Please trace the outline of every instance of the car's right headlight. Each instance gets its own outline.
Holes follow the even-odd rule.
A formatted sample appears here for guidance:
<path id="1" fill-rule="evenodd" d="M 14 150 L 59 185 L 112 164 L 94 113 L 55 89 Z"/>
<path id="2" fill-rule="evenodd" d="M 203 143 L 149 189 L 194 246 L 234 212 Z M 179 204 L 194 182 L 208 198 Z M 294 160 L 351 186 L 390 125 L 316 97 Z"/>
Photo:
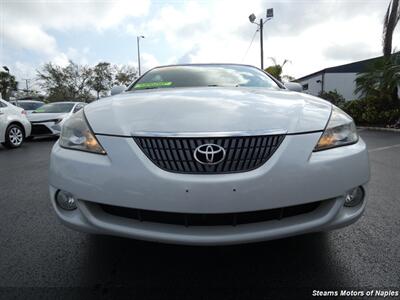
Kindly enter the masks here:
<path id="1" fill-rule="evenodd" d="M 313 151 L 319 151 L 333 148 L 337 147 L 356 143 L 358 140 L 358 136 L 355 124 L 352 118 L 340 109 L 335 106 L 333 106 L 331 115 L 327 125 L 323 133 Z"/>
<path id="2" fill-rule="evenodd" d="M 64 122 L 61 132 L 59 141 L 59 145 L 64 148 L 89 152 L 94 153 L 103 154 L 107 154 L 103 148 L 98 141 L 89 126 L 84 113 L 83 109 L 74 114 Z"/>

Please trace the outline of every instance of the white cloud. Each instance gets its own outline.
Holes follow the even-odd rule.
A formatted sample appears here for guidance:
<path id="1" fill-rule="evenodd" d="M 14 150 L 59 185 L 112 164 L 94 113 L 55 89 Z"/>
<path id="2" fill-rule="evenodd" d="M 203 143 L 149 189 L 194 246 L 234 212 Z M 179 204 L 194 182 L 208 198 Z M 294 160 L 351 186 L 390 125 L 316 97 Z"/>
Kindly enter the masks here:
<path id="1" fill-rule="evenodd" d="M 157 1 L 150 7 L 150 0 L 136 1 L 94 1 L 89 0 L 73 1 L 12 1 L 1 2 L 0 16 L 2 20 L 1 37 L 2 44 L 17 49 L 25 49 L 41 55 L 41 62 L 49 60 L 64 66 L 71 59 L 82 64 L 95 63 L 98 58 L 93 58 L 98 49 L 93 46 L 81 48 L 71 43 L 61 50 L 54 36 L 54 31 L 76 32 L 78 37 L 80 30 L 91 31 L 95 34 L 104 34 L 103 40 L 107 39 L 107 28 L 118 28 L 121 34 L 130 34 L 129 40 L 134 43 L 130 35 L 142 34 L 146 36 L 146 52 L 142 53 L 142 71 L 160 64 L 168 64 L 180 62 L 225 62 L 246 63 L 259 66 L 259 36 L 257 35 L 245 59 L 243 57 L 248 47 L 256 26 L 248 22 L 248 15 L 253 12 L 259 17 L 264 16 L 266 7 L 274 7 L 275 17 L 265 25 L 264 41 L 266 66 L 272 62 L 267 57 L 275 57 L 279 63 L 288 58 L 292 63 L 285 65 L 285 73 L 296 76 L 301 76 L 331 66 L 380 55 L 381 45 L 382 19 L 389 1 L 376 0 L 354 1 L 272 1 L 256 0 L 236 1 L 232 0 L 206 1 L 175 1 L 167 2 Z M 400 25 L 393 36 L 393 48 L 400 49 Z M 112 61 L 112 50 L 107 58 Z"/>
<path id="2" fill-rule="evenodd" d="M 105 1 L 87 1 L 6 1 L 1 4 L 0 18 L 2 21 L 1 38 L 3 43 L 42 53 L 43 55 L 52 56 L 57 55 L 58 50 L 55 38 L 48 33 L 48 30 L 58 30 L 63 31 L 73 29 L 86 29 L 90 28 L 100 31 L 116 26 L 122 23 L 126 18 L 134 16 L 142 16 L 146 14 L 150 4 L 150 0 L 132 1 L 127 0 Z"/>
<path id="3" fill-rule="evenodd" d="M 143 73 L 148 70 L 157 66 L 161 64 L 160 63 L 152 54 L 144 52 L 145 53 L 141 53 L 141 68 L 142 73 Z"/>
<path id="4" fill-rule="evenodd" d="M 275 57 L 279 63 L 288 58 L 293 62 L 285 67 L 286 73 L 296 76 L 304 75 L 326 67 L 368 58 L 380 55 L 381 45 L 382 20 L 388 4 L 383 1 L 322 1 L 317 3 L 313 1 L 275 1 L 266 3 L 260 0 L 253 1 L 219 1 L 203 3 L 185 2 L 180 5 L 166 5 L 143 27 L 152 35 L 163 35 L 170 47 L 174 49 L 175 62 L 230 62 L 241 63 L 256 27 L 248 22 L 248 15 L 253 12 L 259 17 L 263 15 L 267 7 L 275 7 L 275 17 L 264 26 L 264 67 L 272 63 L 267 57 Z M 259 34 L 243 62 L 259 66 L 260 62 L 259 45 Z M 394 42 L 399 35 L 395 33 Z"/>
<path id="5" fill-rule="evenodd" d="M 50 60 L 53 63 L 62 67 L 65 67 L 69 64 L 69 60 L 68 55 L 62 52 L 57 54 L 56 55 L 51 57 Z"/>
<path id="6" fill-rule="evenodd" d="M 375 56 L 379 56 L 381 51 L 381 27 L 380 20 L 366 17 L 367 16 L 357 16 L 348 20 L 339 22 L 329 21 L 320 23 L 304 31 L 297 36 L 291 38 L 277 37 L 273 37 L 267 40 L 266 47 L 269 56 L 273 56 L 282 60 L 286 58 L 292 61 L 292 64 L 287 65 L 286 72 L 297 77 L 328 67 L 369 58 Z"/>
<path id="7" fill-rule="evenodd" d="M 48 55 L 55 54 L 57 46 L 56 40 L 38 27 L 31 26 L 27 24 L 21 24 L 15 25 L 12 23 L 5 23 L 4 26 L 3 33 L 1 38 L 4 39 L 4 42 L 8 42 L 12 44 L 15 48 L 21 48 L 31 50 Z"/>
<path id="8" fill-rule="evenodd" d="M 146 25 L 148 32 L 162 33 L 169 43 L 174 43 L 179 40 L 181 44 L 188 37 L 192 38 L 198 34 L 203 34 L 208 24 L 207 24 L 209 13 L 205 6 L 200 6 L 198 2 L 186 2 L 181 10 L 169 4 L 161 8 L 159 12 Z"/>
<path id="9" fill-rule="evenodd" d="M 67 51 L 66 55 L 68 58 L 68 59 L 73 61 L 76 63 L 80 64 L 85 65 L 89 64 L 90 48 L 89 47 L 85 47 L 82 49 L 72 48 L 74 47 L 69 47 Z"/>
<path id="10" fill-rule="evenodd" d="M 31 89 L 38 90 L 39 88 L 36 81 L 34 79 L 36 75 L 36 73 L 33 65 L 29 63 L 18 61 L 16 61 L 13 67 L 13 73 L 16 77 L 18 82 L 18 88 L 22 89 L 26 88 L 26 81 L 24 80 L 28 80 L 28 87 Z"/>
<path id="11" fill-rule="evenodd" d="M 141 72 L 142 74 L 147 71 L 151 69 L 160 65 L 160 63 L 155 56 L 149 53 L 145 52 L 141 52 Z M 126 65 L 131 66 L 132 66 L 136 69 L 138 68 L 138 64 L 137 60 L 131 60 L 126 63 Z M 120 65 L 116 64 L 119 66 L 122 66 Z"/>
<path id="12" fill-rule="evenodd" d="M 99 30 L 106 29 L 121 23 L 128 17 L 135 16 L 142 16 L 147 14 L 150 4 L 149 0 L 132 1 L 126 0 L 102 1 L 86 0 L 84 1 L 7 1 L 1 5 L 3 9 L 2 14 L 6 22 L 18 21 L 22 21 L 26 24 L 30 24 L 34 26 L 38 26 L 44 29 L 50 29 L 65 30 L 75 28 L 93 27 Z"/>
<path id="13" fill-rule="evenodd" d="M 15 68 L 14 72 L 19 76 L 23 78 L 31 78 L 35 75 L 33 71 L 32 65 L 28 63 L 24 63 L 20 61 L 16 61 L 15 64 Z"/>

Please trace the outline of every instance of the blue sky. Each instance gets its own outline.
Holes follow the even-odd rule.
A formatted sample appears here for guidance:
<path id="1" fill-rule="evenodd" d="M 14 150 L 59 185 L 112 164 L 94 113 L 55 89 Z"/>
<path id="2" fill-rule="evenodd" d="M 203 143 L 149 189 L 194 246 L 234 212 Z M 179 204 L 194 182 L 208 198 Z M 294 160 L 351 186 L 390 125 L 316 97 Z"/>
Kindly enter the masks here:
<path id="1" fill-rule="evenodd" d="M 249 52 L 245 55 L 257 26 L 248 22 L 248 15 L 254 13 L 259 17 L 265 16 L 265 9 L 273 6 L 275 17 L 265 25 L 265 65 L 271 64 L 269 57 L 275 57 L 279 63 L 288 58 L 291 62 L 285 66 L 284 73 L 297 77 L 328 67 L 380 55 L 382 22 L 389 0 L 297 1 L 293 0 L 272 1 L 252 0 L 178 1 L 145 0 L 135 1 L 91 1 L 87 0 L 55 1 L 0 0 L 0 22 L 1 28 L 0 65 L 7 65 L 18 80 L 35 77 L 35 70 L 48 61 L 64 66 L 70 58 L 77 63 L 93 65 L 102 60 L 117 64 L 137 65 L 136 46 L 136 35 L 144 35 L 145 39 L 141 40 L 142 62 L 144 70 L 162 64 L 201 62 L 224 62 L 245 63 L 259 66 L 259 37 L 257 33 Z M 398 27 L 393 38 L 395 48 L 400 49 L 400 35 Z"/>

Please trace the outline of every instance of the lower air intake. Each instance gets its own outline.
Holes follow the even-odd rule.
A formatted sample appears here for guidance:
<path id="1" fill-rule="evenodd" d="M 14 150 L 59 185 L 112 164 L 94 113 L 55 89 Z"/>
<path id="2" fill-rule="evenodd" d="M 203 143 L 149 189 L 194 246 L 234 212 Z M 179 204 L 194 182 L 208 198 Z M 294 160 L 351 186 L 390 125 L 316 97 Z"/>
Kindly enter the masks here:
<path id="1" fill-rule="evenodd" d="M 102 204 L 98 204 L 106 213 L 120 217 L 132 219 L 144 222 L 162 223 L 164 224 L 188 226 L 222 226 L 231 225 L 233 226 L 247 224 L 262 222 L 274 220 L 278 220 L 312 212 L 319 207 L 321 201 L 287 207 L 257 211 L 233 213 L 201 214 L 189 213 L 180 213 L 166 212 L 128 208 Z"/>

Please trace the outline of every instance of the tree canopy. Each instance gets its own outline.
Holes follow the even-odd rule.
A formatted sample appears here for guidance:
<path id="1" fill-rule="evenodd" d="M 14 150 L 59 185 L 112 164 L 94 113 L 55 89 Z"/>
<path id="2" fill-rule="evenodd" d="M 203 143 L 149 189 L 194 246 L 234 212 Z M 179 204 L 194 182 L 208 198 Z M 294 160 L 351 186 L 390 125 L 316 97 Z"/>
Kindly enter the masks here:
<path id="1" fill-rule="evenodd" d="M 70 60 L 68 65 L 63 67 L 50 63 L 45 64 L 41 69 L 37 71 L 37 77 L 39 85 L 47 93 L 47 100 L 51 102 L 58 101 L 82 101 L 89 102 L 101 96 L 105 96 L 113 85 L 127 85 L 131 83 L 136 76 L 136 69 L 130 66 L 113 66 L 107 62 L 100 62 L 93 67 L 86 65 L 79 65 Z"/>
<path id="2" fill-rule="evenodd" d="M 294 80 L 294 77 L 287 75 L 282 75 L 283 71 L 283 67 L 290 61 L 286 59 L 280 64 L 277 63 L 276 59 L 271 57 L 270 59 L 272 60 L 273 64 L 265 69 L 265 71 L 274 77 L 278 80 L 281 81 L 284 79 L 288 81 Z"/>
<path id="3" fill-rule="evenodd" d="M 126 86 L 130 84 L 134 81 L 137 76 L 137 72 L 135 68 L 131 66 L 127 65 L 124 65 L 120 66 L 114 66 L 114 85 L 126 85 Z"/>
<path id="4" fill-rule="evenodd" d="M 49 101 L 69 101 L 80 100 L 87 101 L 93 98 L 90 92 L 89 81 L 93 72 L 88 66 L 80 66 L 71 61 L 66 67 L 63 67 L 50 63 L 45 64 L 41 70 L 37 72 L 38 81 L 40 86 L 47 92 Z"/>
<path id="5" fill-rule="evenodd" d="M 9 98 L 11 95 L 12 91 L 16 91 L 17 89 L 17 82 L 15 78 L 16 77 L 12 75 L 7 72 L 0 72 L 0 84 L 1 98 L 4 99 L 9 99 Z"/>
<path id="6" fill-rule="evenodd" d="M 97 93 L 97 99 L 99 99 L 100 93 L 107 90 L 111 89 L 112 85 L 113 77 L 112 71 L 110 65 L 110 63 L 106 62 L 100 62 L 93 68 L 92 73 L 92 75 L 89 81 L 89 84 L 92 89 Z"/>

